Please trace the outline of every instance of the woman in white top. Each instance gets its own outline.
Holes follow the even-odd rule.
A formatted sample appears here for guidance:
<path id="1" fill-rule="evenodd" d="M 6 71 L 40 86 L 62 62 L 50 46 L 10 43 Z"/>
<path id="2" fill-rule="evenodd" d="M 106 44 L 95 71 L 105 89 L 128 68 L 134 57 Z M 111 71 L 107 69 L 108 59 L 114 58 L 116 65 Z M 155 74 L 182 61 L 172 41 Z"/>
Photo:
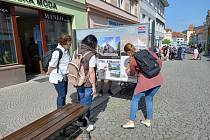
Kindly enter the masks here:
<path id="1" fill-rule="evenodd" d="M 198 53 L 198 49 L 197 46 L 194 50 L 194 58 L 192 59 L 196 59 L 194 60 L 198 59 L 199 51 Z"/>
<path id="2" fill-rule="evenodd" d="M 57 108 L 59 108 L 65 105 L 67 103 L 65 103 L 67 92 L 68 85 L 67 76 L 67 70 L 68 64 L 70 60 L 69 49 L 71 45 L 72 41 L 72 39 L 70 35 L 66 34 L 62 34 L 59 39 L 59 42 L 57 47 L 55 51 L 53 52 L 51 60 L 50 60 L 47 74 L 50 75 L 49 78 L 49 82 L 53 83 L 56 90 L 58 94 L 57 99 Z M 62 55 L 61 59 L 59 60 L 60 55 Z"/>

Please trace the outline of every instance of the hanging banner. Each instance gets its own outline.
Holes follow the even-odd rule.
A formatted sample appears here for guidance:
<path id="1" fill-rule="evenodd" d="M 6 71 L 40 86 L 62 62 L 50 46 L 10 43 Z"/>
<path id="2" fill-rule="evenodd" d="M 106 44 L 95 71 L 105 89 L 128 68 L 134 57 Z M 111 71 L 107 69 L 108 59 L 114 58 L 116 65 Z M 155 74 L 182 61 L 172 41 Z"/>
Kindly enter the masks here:
<path id="1" fill-rule="evenodd" d="M 124 52 L 124 48 L 125 44 L 130 43 L 131 43 L 135 46 L 137 50 L 142 49 L 144 49 L 148 47 L 149 39 L 149 24 L 134 24 L 130 25 L 120 26 L 107 28 L 87 29 L 83 29 L 75 30 L 76 39 L 77 45 L 78 46 L 83 38 L 88 35 L 91 34 L 95 35 L 97 37 L 98 41 L 97 51 L 98 55 L 97 60 L 97 75 L 98 79 L 103 79 L 115 81 L 127 82 L 131 82 L 135 83 L 136 81 L 136 76 L 129 76 L 126 74 L 126 70 L 128 67 L 128 57 L 126 53 Z"/>

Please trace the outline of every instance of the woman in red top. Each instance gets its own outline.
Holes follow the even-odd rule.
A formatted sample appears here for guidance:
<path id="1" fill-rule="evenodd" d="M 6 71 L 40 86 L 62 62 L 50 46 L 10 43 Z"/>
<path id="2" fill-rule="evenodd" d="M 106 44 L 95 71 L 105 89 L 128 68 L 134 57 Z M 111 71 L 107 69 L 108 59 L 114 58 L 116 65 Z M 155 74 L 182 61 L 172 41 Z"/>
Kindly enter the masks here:
<path id="1" fill-rule="evenodd" d="M 129 56 L 129 68 L 127 69 L 127 73 L 130 75 L 138 75 L 137 84 L 135 88 L 131 103 L 131 107 L 129 121 L 125 124 L 121 126 L 126 129 L 135 127 L 134 122 L 136 117 L 136 113 L 138 110 L 138 105 L 141 98 L 141 97 L 145 96 L 146 108 L 147 115 L 146 119 L 140 122 L 148 127 L 150 127 L 152 118 L 153 116 L 153 96 L 156 94 L 160 87 L 163 83 L 163 79 L 160 73 L 156 76 L 152 78 L 148 78 L 143 75 L 142 73 L 138 72 L 137 67 L 138 67 L 135 59 L 134 58 L 135 48 L 131 43 L 127 43 L 124 48 L 124 50 Z M 153 52 L 149 51 L 157 60 L 160 66 L 161 68 L 162 66 L 162 62 Z"/>

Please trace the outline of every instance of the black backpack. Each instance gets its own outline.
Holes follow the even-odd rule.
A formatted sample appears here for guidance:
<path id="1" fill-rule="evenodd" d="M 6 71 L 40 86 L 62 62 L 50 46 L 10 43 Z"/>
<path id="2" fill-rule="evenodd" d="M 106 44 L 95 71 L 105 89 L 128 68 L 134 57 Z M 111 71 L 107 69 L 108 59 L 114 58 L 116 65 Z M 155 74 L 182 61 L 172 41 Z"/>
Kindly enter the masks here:
<path id="1" fill-rule="evenodd" d="M 55 51 L 59 51 L 59 58 L 57 66 L 57 72 L 58 74 L 58 69 L 60 60 L 62 57 L 63 53 L 61 49 L 57 48 L 53 49 L 55 50 L 50 50 L 45 53 L 42 58 L 42 67 L 43 71 L 47 72 L 48 70 L 49 63 L 52 57 L 53 52 Z"/>
<path id="2" fill-rule="evenodd" d="M 147 50 L 141 50 L 137 52 L 134 55 L 135 61 L 136 59 L 137 64 L 139 67 L 140 72 L 146 77 L 148 78 L 152 78 L 158 75 L 161 69 L 158 63 L 156 58 Z"/>

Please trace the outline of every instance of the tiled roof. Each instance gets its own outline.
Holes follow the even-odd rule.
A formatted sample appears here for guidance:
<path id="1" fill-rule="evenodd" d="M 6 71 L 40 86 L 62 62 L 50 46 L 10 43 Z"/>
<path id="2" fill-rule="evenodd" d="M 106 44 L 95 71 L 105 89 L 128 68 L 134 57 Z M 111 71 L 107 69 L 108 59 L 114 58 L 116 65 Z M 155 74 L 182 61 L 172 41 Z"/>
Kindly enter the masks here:
<path id="1" fill-rule="evenodd" d="M 203 33 L 203 28 L 199 28 L 196 32 L 198 33 L 196 34 L 199 34 Z"/>
<path id="2" fill-rule="evenodd" d="M 185 38 L 185 35 L 183 33 L 179 32 L 173 32 L 172 34 L 172 38 Z"/>
<path id="3" fill-rule="evenodd" d="M 167 32 L 171 31 L 169 32 L 172 32 L 172 30 L 167 28 L 165 28 L 165 31 Z"/>

